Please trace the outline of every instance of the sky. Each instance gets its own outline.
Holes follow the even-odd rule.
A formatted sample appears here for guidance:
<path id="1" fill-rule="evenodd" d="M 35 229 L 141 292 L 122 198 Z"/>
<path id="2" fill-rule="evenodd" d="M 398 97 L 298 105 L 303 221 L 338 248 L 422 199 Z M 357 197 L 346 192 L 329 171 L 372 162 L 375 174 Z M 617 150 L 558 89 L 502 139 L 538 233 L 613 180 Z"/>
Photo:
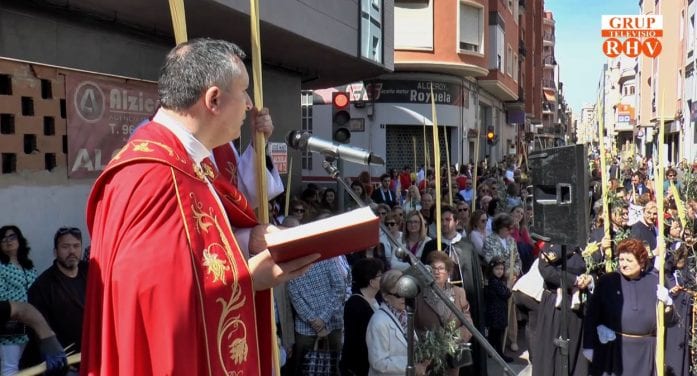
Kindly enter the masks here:
<path id="1" fill-rule="evenodd" d="M 544 0 L 545 10 L 553 12 L 556 29 L 555 57 L 559 65 L 561 80 L 564 84 L 564 92 L 567 103 L 572 107 L 575 119 L 580 116 L 580 110 L 584 104 L 591 104 L 595 102 L 597 87 L 602 71 L 602 67 L 607 59 L 601 50 L 602 40 L 600 33 L 601 15 L 639 14 L 639 0 Z"/>

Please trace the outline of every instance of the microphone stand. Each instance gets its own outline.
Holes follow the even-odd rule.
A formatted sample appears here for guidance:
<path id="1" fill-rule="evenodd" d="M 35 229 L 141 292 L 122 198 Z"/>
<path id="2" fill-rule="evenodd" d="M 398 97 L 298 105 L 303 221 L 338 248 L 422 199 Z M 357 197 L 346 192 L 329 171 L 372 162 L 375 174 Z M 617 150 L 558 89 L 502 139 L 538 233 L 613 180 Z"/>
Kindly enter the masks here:
<path id="1" fill-rule="evenodd" d="M 393 254 L 402 259 L 406 259 L 411 265 L 404 274 L 413 277 L 422 289 L 428 288 L 432 290 L 436 295 L 452 312 L 487 352 L 501 367 L 505 373 L 512 376 L 516 374 L 512 368 L 504 361 L 498 353 L 472 323 L 466 319 L 464 315 L 436 284 L 432 274 L 420 260 L 415 257 L 412 253 L 405 250 L 401 247 L 399 242 L 387 229 L 384 223 L 380 222 L 380 227 L 381 231 L 392 245 L 393 249 L 398 250 Z M 326 156 L 322 164 L 323 167 L 329 176 L 343 186 L 349 194 L 359 206 L 363 207 L 367 206 L 362 200 L 347 184 L 342 178 L 340 172 L 334 164 L 335 157 Z M 413 355 L 413 312 L 412 315 L 412 326 L 409 330 L 408 338 L 411 344 L 408 344 L 408 363 L 407 371 L 415 371 Z"/>
<path id="2" fill-rule="evenodd" d="M 407 315 L 407 341 L 408 347 L 406 375 L 409 376 L 416 376 L 415 359 L 415 351 L 414 346 L 415 342 L 414 329 L 415 302 L 414 298 L 405 298 L 405 304 Z"/>

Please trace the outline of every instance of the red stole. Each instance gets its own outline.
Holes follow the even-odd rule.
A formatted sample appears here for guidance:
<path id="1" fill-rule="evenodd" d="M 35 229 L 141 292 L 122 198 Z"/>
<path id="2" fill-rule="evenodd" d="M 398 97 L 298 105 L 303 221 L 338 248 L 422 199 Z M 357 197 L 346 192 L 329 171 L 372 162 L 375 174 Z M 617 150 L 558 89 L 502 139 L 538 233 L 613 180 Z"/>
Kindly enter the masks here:
<path id="1" fill-rule="evenodd" d="M 224 180 L 237 187 L 237 159 L 230 143 L 226 143 L 213 149 L 213 154 L 220 173 L 223 176 Z"/>
<path id="2" fill-rule="evenodd" d="M 252 282 L 244 255 L 239 248 L 230 227 L 251 227 L 258 223 L 246 200 L 234 186 L 213 171 L 212 179 L 230 223 L 226 223 L 220 206 L 212 195 L 206 182 L 208 171 L 194 163 L 174 135 L 159 124 L 151 122 L 137 131 L 126 146 L 117 154 L 97 180 L 88 201 L 87 223 L 98 247 L 91 261 L 96 267 L 88 285 L 85 331 L 83 335 L 83 374 L 115 375 L 127 371 L 123 365 L 109 365 L 121 358 L 151 363 L 147 365 L 135 365 L 132 369 L 145 370 L 152 374 L 271 375 L 271 346 L 275 333 L 271 333 L 270 296 L 269 291 L 253 293 Z M 113 176 L 126 166 L 161 165 L 171 172 L 171 180 L 152 183 L 174 187 L 175 196 L 158 198 L 177 206 L 176 215 L 163 219 L 168 227 L 159 231 L 171 231 L 174 254 L 165 256 L 178 259 L 187 258 L 190 269 L 167 271 L 162 273 L 181 273 L 183 281 L 193 281 L 179 286 L 165 286 L 161 289 L 192 290 L 193 298 L 183 301 L 173 301 L 166 308 L 173 311 L 173 317 L 191 316 L 189 323 L 133 339 L 127 334 L 122 335 L 108 319 L 112 316 L 118 317 L 118 309 L 108 312 L 109 307 L 120 307 L 119 299 L 123 299 L 123 281 L 117 287 L 109 278 L 115 278 L 112 264 L 118 252 L 133 252 L 118 239 L 110 242 L 104 227 L 109 227 L 111 218 L 133 218 L 110 207 L 107 216 L 95 212 L 102 204 L 102 194 Z M 132 353 L 125 354 L 128 344 L 121 344 L 117 351 L 109 347 L 126 339 L 133 341 Z M 176 244 L 176 235 L 184 231 L 186 240 Z M 141 297 L 125 298 L 123 306 Z M 147 230 L 135 237 L 148 237 Z M 140 288 L 139 281 L 133 281 L 134 289 Z M 94 221 L 103 217 L 106 225 Z M 189 337 L 187 342 L 172 339 Z M 151 280 L 161 283 L 157 274 Z M 188 353 L 188 358 L 178 356 L 183 352 Z M 186 364 L 192 365 L 196 369 L 186 368 Z M 160 248 L 167 248 L 168 244 L 161 244 Z M 161 362 L 167 367 L 157 368 Z M 158 356 L 167 360 L 159 362 Z M 120 233 L 127 238 L 129 233 Z"/>

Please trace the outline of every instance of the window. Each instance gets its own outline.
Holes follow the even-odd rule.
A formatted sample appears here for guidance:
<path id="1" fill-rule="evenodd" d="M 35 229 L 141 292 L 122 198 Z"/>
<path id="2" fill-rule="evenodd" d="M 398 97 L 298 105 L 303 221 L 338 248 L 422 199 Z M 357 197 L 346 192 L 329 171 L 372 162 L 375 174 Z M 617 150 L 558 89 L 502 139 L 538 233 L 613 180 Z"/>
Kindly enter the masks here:
<path id="1" fill-rule="evenodd" d="M 394 6 L 395 17 L 394 32 L 394 39 L 395 49 L 433 49 L 433 1 L 429 1 L 425 3 L 411 2 L 396 2 Z"/>
<path id="2" fill-rule="evenodd" d="M 512 70 L 513 72 L 512 65 L 512 49 L 509 45 L 507 49 L 506 60 L 506 72 L 504 72 L 510 76 L 512 76 Z"/>
<path id="3" fill-rule="evenodd" d="M 459 49 L 465 51 L 470 51 L 480 53 L 482 53 L 483 23 L 483 18 L 482 9 L 465 3 L 460 3 L 459 18 L 459 29 L 460 33 L 459 38 Z"/>
<path id="4" fill-rule="evenodd" d="M 518 59 L 518 55 L 517 54 L 513 54 L 513 74 L 512 76 L 514 80 L 517 84 L 518 81 L 519 67 Z"/>
<path id="5" fill-rule="evenodd" d="M 313 128 L 312 120 L 313 100 L 313 91 L 301 91 L 301 129 L 304 131 L 312 132 Z M 301 168 L 304 169 L 311 170 L 313 166 L 312 163 L 312 154 L 308 151 L 302 151 L 301 158 Z"/>
<path id="6" fill-rule="evenodd" d="M 630 95 L 634 95 L 635 93 L 635 88 L 636 87 L 632 86 L 628 89 L 630 90 Z"/>
<path id="7" fill-rule="evenodd" d="M 360 49 L 361 57 L 379 63 L 383 63 L 383 43 L 382 20 L 382 0 L 361 0 L 361 26 Z"/>
<path id="8" fill-rule="evenodd" d="M 694 48 L 694 27 L 695 17 L 696 16 L 692 15 L 689 20 L 688 27 L 688 50 L 690 50 Z"/>
<path id="9" fill-rule="evenodd" d="M 679 70 L 677 73 L 677 97 L 680 98 L 682 97 L 682 91 L 683 77 L 682 70 Z"/>
<path id="10" fill-rule="evenodd" d="M 502 69 L 502 58 L 500 54 L 498 54 L 497 57 L 497 69 L 500 70 Z"/>

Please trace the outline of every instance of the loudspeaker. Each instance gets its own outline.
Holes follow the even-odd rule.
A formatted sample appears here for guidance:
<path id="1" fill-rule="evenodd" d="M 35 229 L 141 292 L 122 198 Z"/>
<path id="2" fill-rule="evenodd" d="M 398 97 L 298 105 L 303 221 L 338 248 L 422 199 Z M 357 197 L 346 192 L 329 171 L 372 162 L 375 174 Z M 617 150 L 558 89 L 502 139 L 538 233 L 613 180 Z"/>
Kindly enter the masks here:
<path id="1" fill-rule="evenodd" d="M 541 150 L 530 153 L 528 157 L 533 187 L 533 222 L 531 226 L 531 233 L 547 238 L 552 242 L 572 246 L 584 246 L 588 240 L 589 222 L 589 182 L 587 149 L 585 145 L 572 145 Z"/>

